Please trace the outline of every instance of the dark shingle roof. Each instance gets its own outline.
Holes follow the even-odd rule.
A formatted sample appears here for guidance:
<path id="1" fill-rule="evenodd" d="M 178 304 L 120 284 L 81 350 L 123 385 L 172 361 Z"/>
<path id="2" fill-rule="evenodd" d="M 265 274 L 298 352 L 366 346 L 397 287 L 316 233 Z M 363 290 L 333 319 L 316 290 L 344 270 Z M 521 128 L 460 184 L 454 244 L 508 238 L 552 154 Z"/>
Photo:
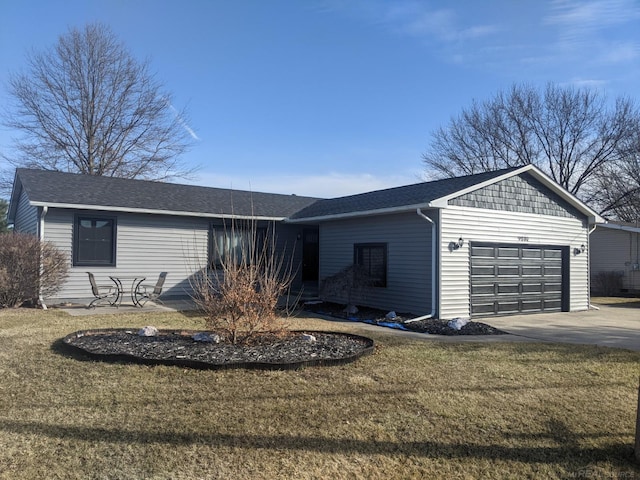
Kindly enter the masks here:
<path id="1" fill-rule="evenodd" d="M 62 204 L 80 206 L 104 207 L 107 211 L 110 207 L 126 209 L 141 209 L 170 212 L 185 212 L 197 214 L 251 216 L 277 218 L 287 217 L 318 200 L 317 198 L 226 189 L 99 176 L 84 175 L 41 170 L 17 169 L 16 176 L 31 202 L 46 204 Z"/>
<path id="2" fill-rule="evenodd" d="M 290 218 L 298 220 L 308 218 L 313 218 L 350 213 L 365 212 L 407 206 L 424 205 L 434 200 L 498 177 L 522 167 L 513 167 L 511 168 L 465 176 L 450 178 L 375 191 L 366 193 L 331 199 L 320 200 L 293 214 Z"/>

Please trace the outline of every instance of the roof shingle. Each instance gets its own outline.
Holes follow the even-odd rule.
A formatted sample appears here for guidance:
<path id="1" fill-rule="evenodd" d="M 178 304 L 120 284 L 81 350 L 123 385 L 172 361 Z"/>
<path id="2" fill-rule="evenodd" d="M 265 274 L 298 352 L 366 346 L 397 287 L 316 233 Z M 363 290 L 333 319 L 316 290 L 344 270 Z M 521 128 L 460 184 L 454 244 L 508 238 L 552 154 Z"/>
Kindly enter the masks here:
<path id="1" fill-rule="evenodd" d="M 197 214 L 250 216 L 274 218 L 285 218 L 318 200 L 317 198 L 216 188 L 110 177 L 85 175 L 32 169 L 18 169 L 16 174 L 30 201 L 45 204 L 60 204 L 81 206 L 126 208 L 171 212 L 184 212 Z"/>
<path id="2" fill-rule="evenodd" d="M 498 177 L 521 167 L 513 167 L 511 168 L 465 176 L 450 178 L 398 187 L 332 199 L 319 200 L 293 214 L 290 218 L 297 220 L 308 218 L 315 218 L 350 213 L 365 212 L 405 206 L 424 205 L 432 201 Z"/>

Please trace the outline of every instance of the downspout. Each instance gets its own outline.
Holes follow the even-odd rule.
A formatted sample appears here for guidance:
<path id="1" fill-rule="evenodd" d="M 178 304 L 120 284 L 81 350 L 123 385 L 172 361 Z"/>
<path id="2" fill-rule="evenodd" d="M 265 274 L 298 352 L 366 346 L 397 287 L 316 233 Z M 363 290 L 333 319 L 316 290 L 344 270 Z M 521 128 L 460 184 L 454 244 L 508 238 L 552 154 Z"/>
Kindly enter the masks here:
<path id="1" fill-rule="evenodd" d="M 44 221 L 45 217 L 48 212 L 48 206 L 44 205 L 40 216 L 39 229 L 39 238 L 41 246 L 45 240 L 44 231 L 45 227 L 45 223 Z M 42 296 L 41 286 L 38 281 L 38 301 L 41 306 L 43 310 L 47 310 L 47 307 Z M 40 265 L 40 277 L 42 277 L 43 268 L 44 268 L 42 257 L 41 254 Z"/>
<path id="2" fill-rule="evenodd" d="M 402 323 L 408 323 L 415 322 L 432 318 L 435 314 L 436 279 L 436 254 L 437 250 L 436 239 L 436 230 L 435 223 L 418 208 L 416 210 L 417 215 L 428 221 L 431 225 L 431 243 L 432 247 L 431 264 L 431 312 L 426 315 L 406 320 Z"/>
<path id="3" fill-rule="evenodd" d="M 587 251 L 587 279 L 588 301 L 588 310 L 601 310 L 596 306 L 591 303 L 591 261 L 590 254 L 591 256 L 590 243 L 590 236 L 596 229 L 597 225 L 598 224 L 594 223 L 592 228 L 588 230 L 587 239 L 588 250 Z"/>

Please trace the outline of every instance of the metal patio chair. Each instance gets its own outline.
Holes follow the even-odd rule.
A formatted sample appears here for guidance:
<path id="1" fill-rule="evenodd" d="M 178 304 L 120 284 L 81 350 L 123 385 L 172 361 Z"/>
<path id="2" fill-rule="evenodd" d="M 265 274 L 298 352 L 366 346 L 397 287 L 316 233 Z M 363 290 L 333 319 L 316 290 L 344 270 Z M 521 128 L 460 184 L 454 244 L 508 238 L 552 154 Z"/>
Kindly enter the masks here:
<path id="1" fill-rule="evenodd" d="M 117 305 L 119 298 L 119 291 L 115 284 L 107 285 L 98 285 L 93 274 L 91 272 L 87 272 L 91 286 L 92 292 L 95 298 L 86 308 L 95 308 L 96 304 L 104 300 L 105 300 L 112 306 Z"/>
<path id="2" fill-rule="evenodd" d="M 136 302 L 141 307 L 145 305 L 149 300 L 162 303 L 159 298 L 162 294 L 163 290 L 163 286 L 166 280 L 167 272 L 161 272 L 155 285 L 151 285 L 139 284 L 135 292 Z"/>

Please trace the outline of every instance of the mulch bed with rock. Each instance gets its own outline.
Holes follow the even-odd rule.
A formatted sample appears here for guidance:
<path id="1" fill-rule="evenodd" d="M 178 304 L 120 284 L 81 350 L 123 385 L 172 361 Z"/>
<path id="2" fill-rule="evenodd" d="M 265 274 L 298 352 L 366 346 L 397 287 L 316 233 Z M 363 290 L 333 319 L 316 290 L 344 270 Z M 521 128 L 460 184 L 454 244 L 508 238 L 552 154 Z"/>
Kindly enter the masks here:
<path id="1" fill-rule="evenodd" d="M 336 332 L 292 331 L 279 336 L 269 335 L 259 336 L 250 342 L 238 345 L 223 341 L 215 334 L 197 331 L 155 330 L 154 335 L 146 336 L 142 333 L 145 329 L 99 329 L 74 332 L 62 339 L 62 344 L 67 351 L 97 360 L 116 362 L 131 362 L 155 365 L 174 365 L 202 369 L 250 368 L 257 369 L 296 369 L 309 366 L 345 364 L 373 352 L 374 341 L 364 336 Z M 194 338 L 209 339 L 203 341 Z"/>
<path id="2" fill-rule="evenodd" d="M 422 333 L 437 335 L 500 335 L 508 333 L 481 322 L 469 321 L 458 330 L 450 326 L 448 321 L 436 319 L 428 319 L 404 323 L 409 320 L 420 316 L 411 314 L 393 312 L 393 315 L 389 315 L 390 312 L 368 307 L 358 307 L 358 311 L 354 313 L 347 313 L 344 305 L 328 302 L 311 302 L 304 305 L 304 310 L 313 313 L 343 319 Z"/>

